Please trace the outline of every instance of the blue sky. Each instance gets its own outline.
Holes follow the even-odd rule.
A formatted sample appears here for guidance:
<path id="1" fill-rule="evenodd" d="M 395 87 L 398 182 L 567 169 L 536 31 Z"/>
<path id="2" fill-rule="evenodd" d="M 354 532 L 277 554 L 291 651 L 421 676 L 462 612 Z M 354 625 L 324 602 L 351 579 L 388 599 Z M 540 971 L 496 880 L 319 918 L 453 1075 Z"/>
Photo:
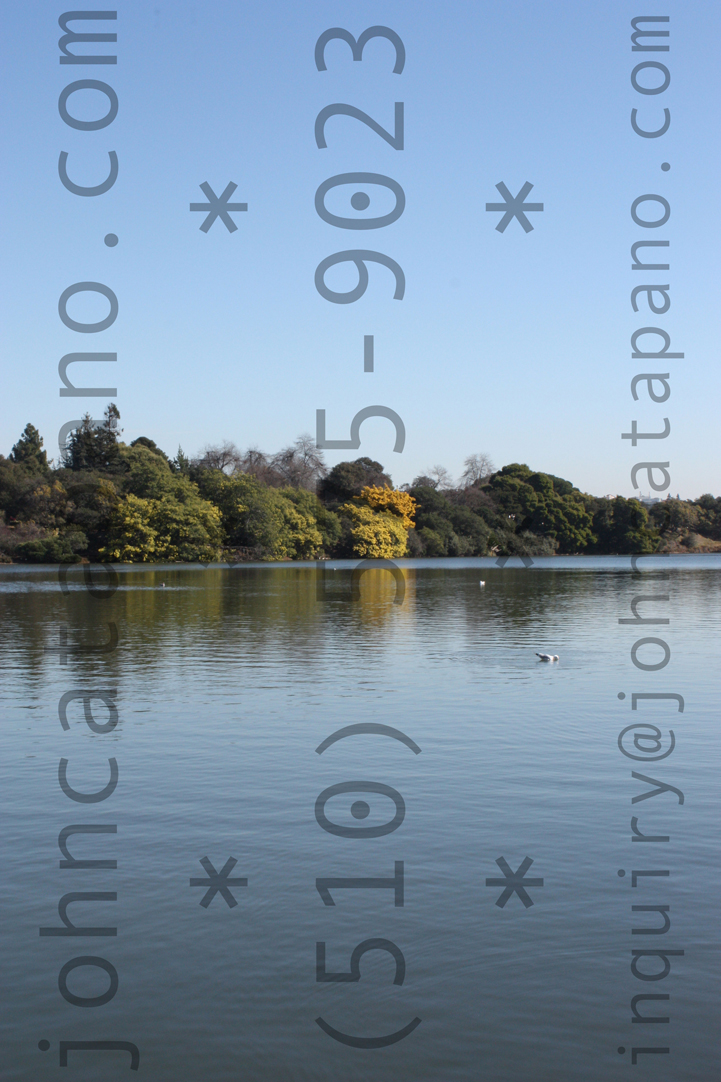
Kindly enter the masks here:
<path id="1" fill-rule="evenodd" d="M 718 242 L 719 7 L 710 3 L 668 3 L 652 12 L 670 16 L 670 53 L 631 53 L 630 19 L 648 8 L 618 2 L 262 3 L 121 2 L 116 24 L 75 25 L 75 30 L 118 30 L 117 66 L 59 66 L 57 19 L 65 6 L 42 1 L 5 8 L 7 55 L 2 111 L 6 153 L 2 178 L 6 273 L 2 295 L 4 392 L 0 399 L 0 450 L 6 454 L 28 420 L 37 424 L 54 454 L 59 426 L 88 410 L 97 417 L 106 400 L 59 398 L 58 360 L 70 352 L 118 352 L 117 365 L 71 365 L 77 384 L 116 385 L 125 440 L 149 434 L 170 454 L 224 439 L 273 451 L 315 426 L 315 409 L 326 409 L 328 438 L 344 438 L 357 411 L 377 403 L 397 411 L 407 428 L 404 452 L 394 453 L 392 425 L 382 417 L 364 422 L 360 450 L 326 452 L 329 463 L 366 453 L 382 462 L 399 484 L 439 462 L 458 477 L 466 455 L 484 450 L 499 466 L 515 460 L 568 478 L 588 492 L 633 494 L 629 470 L 640 460 L 670 460 L 671 491 L 689 497 L 721 490 L 719 471 Z M 401 218 L 382 229 L 343 229 L 320 219 L 313 203 L 320 183 L 345 172 L 376 172 L 401 184 L 407 201 Z M 329 304 L 314 288 L 315 268 L 327 255 L 354 248 L 377 250 L 402 265 L 406 296 L 394 301 L 391 271 L 371 263 L 367 293 L 354 304 Z M 119 112 L 111 126 L 92 132 L 71 129 L 58 115 L 58 95 L 71 81 L 90 78 L 107 81 L 118 94 Z M 59 320 L 58 297 L 81 280 L 103 282 L 117 294 L 120 312 L 113 326 L 97 334 L 77 334 Z M 405 69 L 393 74 L 394 49 L 386 40 L 372 40 L 358 64 L 340 40 L 326 46 L 327 72 L 314 67 L 315 40 L 330 26 L 355 34 L 380 23 L 398 32 L 406 48 Z M 350 103 L 392 130 L 395 102 L 405 103 L 405 150 L 396 150 L 356 119 L 336 115 L 326 123 L 327 149 L 315 146 L 314 118 L 329 103 Z M 188 210 L 206 180 L 217 194 L 232 180 L 249 211 L 235 214 L 236 233 L 216 221 L 207 234 L 198 229 L 204 216 Z M 345 185 L 327 195 L 332 213 L 361 219 L 390 212 L 394 197 L 380 185 Z M 495 229 L 501 215 L 484 210 L 502 180 L 514 195 L 527 180 L 535 186 L 528 200 L 544 202 L 527 235 L 514 219 L 502 234 Z M 662 326 L 684 359 L 633 361 L 629 336 L 641 326 Z M 107 174 L 109 150 L 118 153 L 119 179 L 105 195 L 84 199 L 65 190 L 58 177 L 58 155 L 68 152 L 68 173 L 78 184 L 96 184 Z M 630 218 L 632 200 L 649 192 L 668 199 L 672 217 L 661 229 L 640 229 Z M 631 69 L 649 59 L 668 65 L 672 83 L 662 95 L 641 95 L 631 87 Z M 643 371 L 671 372 L 671 397 L 663 404 L 631 399 L 630 379 Z M 632 272 L 632 242 L 668 239 L 670 271 Z M 670 284 L 671 309 L 663 315 L 631 310 L 631 289 L 650 283 Z M 72 299 L 67 312 L 78 321 L 103 319 L 108 302 L 89 294 Z M 672 126 L 660 139 L 641 139 L 630 130 L 630 110 L 650 128 L 668 107 Z M 77 118 L 94 118 L 106 110 L 105 98 L 82 90 L 69 103 Z M 621 440 L 635 418 L 640 431 L 660 431 L 667 416 L 672 430 L 666 440 Z M 352 289 L 357 272 L 349 265 L 327 273 L 331 289 Z M 363 338 L 375 338 L 375 372 L 363 371 Z M 352 210 L 349 196 L 362 188 L 372 199 L 367 212 Z M 102 239 L 111 231 L 120 239 L 112 249 Z"/>

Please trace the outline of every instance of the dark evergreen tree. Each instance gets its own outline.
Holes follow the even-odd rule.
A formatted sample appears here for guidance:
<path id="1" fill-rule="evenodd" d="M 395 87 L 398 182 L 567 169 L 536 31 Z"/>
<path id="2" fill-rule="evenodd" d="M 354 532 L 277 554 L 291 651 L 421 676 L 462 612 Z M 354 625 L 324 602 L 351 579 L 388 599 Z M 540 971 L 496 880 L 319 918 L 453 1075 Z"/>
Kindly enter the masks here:
<path id="1" fill-rule="evenodd" d="M 652 527 L 647 509 L 641 502 L 634 498 L 628 499 L 618 496 L 611 499 L 601 499 L 596 501 L 597 507 L 593 516 L 593 531 L 597 539 L 591 547 L 592 552 L 608 554 L 649 554 L 655 552 L 659 545 L 659 536 Z"/>
<path id="2" fill-rule="evenodd" d="M 33 472 L 47 472 L 48 468 L 47 454 L 43 449 L 43 440 L 38 431 L 32 424 L 28 423 L 18 441 L 13 447 L 9 457 L 12 462 L 24 466 Z"/>
<path id="3" fill-rule="evenodd" d="M 71 433 L 64 457 L 64 465 L 72 471 L 95 470 L 112 473 L 122 472 L 124 466 L 119 452 L 118 441 L 121 430 L 117 427 L 120 416 L 117 406 L 111 402 L 105 410 L 104 421 L 100 426 L 96 425 L 88 413 L 84 416 L 80 427 Z"/>
<path id="4" fill-rule="evenodd" d="M 341 504 L 360 494 L 362 489 L 367 486 L 393 487 L 390 476 L 385 473 L 382 465 L 365 455 L 357 460 L 338 463 L 319 483 L 318 493 L 323 502 L 330 506 Z"/>

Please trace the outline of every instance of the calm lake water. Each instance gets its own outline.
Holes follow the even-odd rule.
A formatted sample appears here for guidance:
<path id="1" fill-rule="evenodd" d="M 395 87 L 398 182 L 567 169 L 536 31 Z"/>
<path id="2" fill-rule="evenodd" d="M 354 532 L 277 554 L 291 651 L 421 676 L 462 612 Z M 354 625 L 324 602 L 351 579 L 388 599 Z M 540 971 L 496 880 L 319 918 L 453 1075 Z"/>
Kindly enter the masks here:
<path id="1" fill-rule="evenodd" d="M 3 1077 L 8 1082 L 66 1078 L 87 1082 L 128 1078 L 130 1051 L 66 1048 L 69 1071 L 59 1069 L 60 1042 L 129 1042 L 140 1050 L 139 1074 L 156 1082 L 550 1082 L 638 1077 L 671 1082 L 708 1082 L 718 1074 L 720 672 L 721 557 L 641 558 L 636 571 L 622 558 L 511 560 L 501 569 L 491 560 L 398 561 L 398 582 L 383 568 L 353 576 L 354 563 L 122 568 L 112 597 L 92 597 L 76 567 L 61 585 L 57 568 L 0 567 L 4 941 Z M 93 732 L 77 699 L 67 703 L 64 730 L 57 705 L 67 692 L 117 689 L 118 724 L 98 699 L 91 702 Z M 58 835 L 66 826 L 116 826 L 116 833 L 71 834 L 65 842 L 71 859 L 117 861 L 117 867 L 59 867 Z M 234 857 L 230 878 L 247 878 L 203 905 L 206 856 L 218 873 Z M 404 1031 L 408 1034 L 387 1047 L 355 1047 L 328 1032 L 367 1040 Z M 360 980 L 316 981 L 317 943 L 325 943 L 325 973 L 360 975 Z M 514 874 L 527 856 L 527 891 L 485 883 Z M 94 935 L 39 935 L 40 927 L 71 931 L 57 913 L 65 897 L 68 922 Z M 104 800 L 80 802 L 110 783 L 109 758 L 117 762 L 117 786 Z M 317 750 L 338 729 L 368 724 L 400 731 L 356 731 Z M 669 623 L 622 624 L 638 595 L 637 615 Z M 338 878 L 386 880 L 357 886 L 316 882 Z M 114 893 L 117 899 L 66 899 L 83 892 Z M 560 655 L 557 663 L 540 663 L 536 650 Z M 67 760 L 65 789 L 58 782 L 59 760 Z M 680 953 L 633 956 L 632 950 Z"/>

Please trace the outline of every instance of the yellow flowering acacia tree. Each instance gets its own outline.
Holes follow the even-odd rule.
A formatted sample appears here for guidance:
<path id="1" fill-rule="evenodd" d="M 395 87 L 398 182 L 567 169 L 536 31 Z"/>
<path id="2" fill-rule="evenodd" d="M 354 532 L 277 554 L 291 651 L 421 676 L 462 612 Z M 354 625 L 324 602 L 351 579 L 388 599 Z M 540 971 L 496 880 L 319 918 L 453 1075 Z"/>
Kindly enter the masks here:
<path id="1" fill-rule="evenodd" d="M 403 526 L 406 530 L 414 528 L 414 519 L 416 507 L 416 499 L 406 492 L 376 485 L 363 487 L 359 499 L 374 511 L 389 513 L 400 518 Z"/>
<path id="2" fill-rule="evenodd" d="M 363 558 L 381 558 L 390 559 L 404 555 L 407 547 L 407 532 L 397 516 L 374 513 L 369 507 L 348 503 L 338 508 L 338 513 L 349 521 L 353 555 Z"/>
<path id="3" fill-rule="evenodd" d="M 379 486 L 367 486 L 362 489 L 360 496 L 340 507 L 337 512 L 348 524 L 353 555 L 363 558 L 390 559 L 405 556 L 407 549 L 407 533 L 409 528 L 413 528 L 413 516 L 415 509 L 415 500 L 408 493 Z"/>

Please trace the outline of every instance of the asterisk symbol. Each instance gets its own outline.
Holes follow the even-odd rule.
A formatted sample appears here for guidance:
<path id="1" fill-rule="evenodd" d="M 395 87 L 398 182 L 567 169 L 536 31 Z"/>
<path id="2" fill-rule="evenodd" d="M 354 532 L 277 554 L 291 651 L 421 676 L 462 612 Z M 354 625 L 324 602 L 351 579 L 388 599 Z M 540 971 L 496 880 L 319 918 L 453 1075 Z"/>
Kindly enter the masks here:
<path id="1" fill-rule="evenodd" d="M 248 878 L 237 878 L 229 879 L 228 875 L 237 862 L 233 857 L 229 858 L 220 872 L 218 873 L 207 856 L 199 860 L 207 874 L 208 878 L 191 878 L 189 882 L 191 886 L 201 886 L 209 888 L 199 904 L 207 910 L 216 893 L 220 893 L 230 909 L 238 904 L 228 888 L 232 885 L 247 886 Z"/>
<path id="2" fill-rule="evenodd" d="M 501 556 L 496 559 L 496 566 L 502 569 L 510 558 L 509 556 Z M 533 559 L 527 556 L 521 556 L 520 558 L 525 568 L 527 569 L 532 566 L 534 562 Z"/>
<path id="3" fill-rule="evenodd" d="M 496 227 L 497 231 L 504 232 L 511 220 L 516 217 L 526 233 L 532 231 L 533 227 L 526 217 L 524 211 L 543 211 L 545 206 L 541 203 L 533 203 L 525 204 L 525 199 L 533 187 L 530 182 L 526 182 L 514 198 L 504 183 L 501 182 L 495 185 L 505 202 L 501 203 L 486 203 L 486 211 L 506 211 Z"/>
<path id="4" fill-rule="evenodd" d="M 247 203 L 228 203 L 227 201 L 237 187 L 235 183 L 229 182 L 222 194 L 217 197 L 208 182 L 203 182 L 199 186 L 208 199 L 209 203 L 190 203 L 190 211 L 210 211 L 200 227 L 203 232 L 207 233 L 215 221 L 219 216 L 230 233 L 238 228 L 230 216 L 229 211 L 247 211 Z"/>
<path id="5" fill-rule="evenodd" d="M 503 857 L 496 858 L 496 862 L 504 874 L 504 878 L 486 878 L 486 886 L 505 887 L 495 904 L 502 909 L 515 891 L 525 908 L 531 907 L 534 903 L 526 891 L 525 886 L 544 886 L 544 878 L 527 879 L 523 878 L 533 862 L 529 856 L 524 859 L 515 873 L 511 869 Z"/>

